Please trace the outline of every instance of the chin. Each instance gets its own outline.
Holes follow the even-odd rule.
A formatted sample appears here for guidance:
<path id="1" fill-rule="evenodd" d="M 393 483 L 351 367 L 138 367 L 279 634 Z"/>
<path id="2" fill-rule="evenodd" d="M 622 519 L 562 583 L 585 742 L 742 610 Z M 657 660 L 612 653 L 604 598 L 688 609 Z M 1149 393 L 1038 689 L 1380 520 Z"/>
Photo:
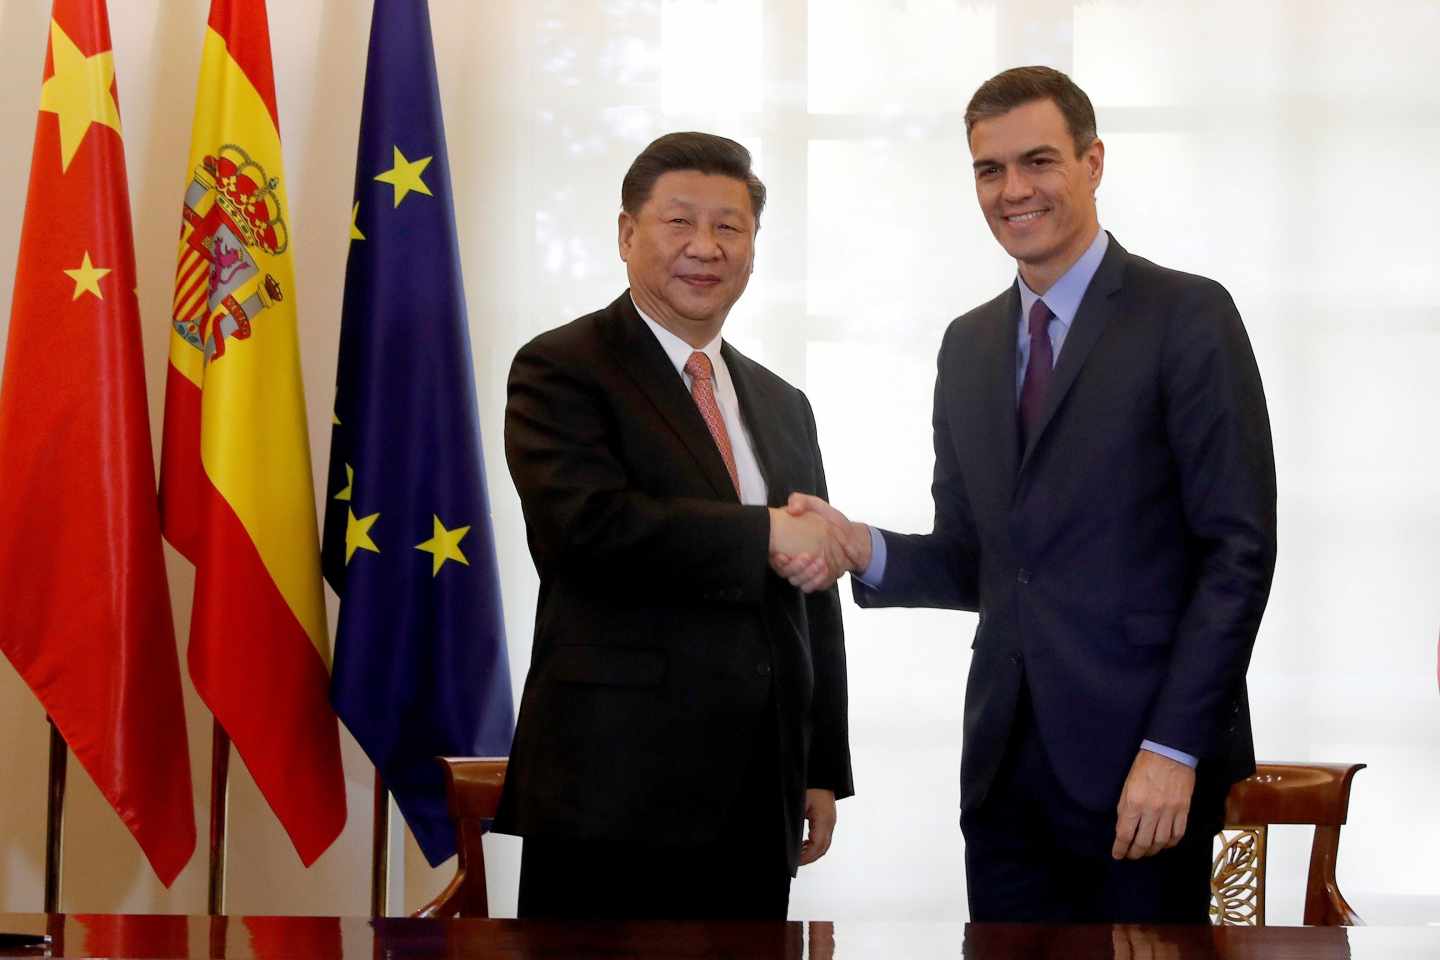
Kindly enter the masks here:
<path id="1" fill-rule="evenodd" d="M 724 307 L 724 297 L 718 295 L 718 291 L 713 292 L 697 293 L 683 298 L 676 306 L 685 316 L 697 319 L 708 319 Z"/>
<path id="2" fill-rule="evenodd" d="M 1019 262 L 1032 265 L 1045 263 L 1054 258 L 1059 247 L 1051 238 L 1030 238 L 1027 242 L 1012 243 L 1007 245 L 1002 244 L 1010 256 Z"/>
<path id="3" fill-rule="evenodd" d="M 666 301 L 670 307 L 678 317 L 689 323 L 702 324 L 709 322 L 716 312 L 711 304 L 698 304 L 691 301 L 680 302 Z"/>
<path id="4" fill-rule="evenodd" d="M 1039 244 L 1001 243 L 1002 247 L 1008 255 L 1019 263 L 1030 263 L 1044 258 L 1043 249 Z"/>
<path id="5" fill-rule="evenodd" d="M 1019 260 L 1023 260 L 1034 255 L 1049 245 L 1040 238 L 1032 236 L 1016 236 L 1007 224 L 1001 223 L 992 227 L 992 233 L 999 244 L 1010 257 Z"/>

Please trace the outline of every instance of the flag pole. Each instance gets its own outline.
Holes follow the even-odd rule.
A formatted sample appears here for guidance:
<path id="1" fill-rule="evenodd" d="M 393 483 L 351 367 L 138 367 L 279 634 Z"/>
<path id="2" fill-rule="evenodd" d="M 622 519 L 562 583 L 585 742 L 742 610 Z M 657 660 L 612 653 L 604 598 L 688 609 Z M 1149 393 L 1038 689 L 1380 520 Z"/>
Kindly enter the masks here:
<path id="1" fill-rule="evenodd" d="M 46 852 L 44 887 L 44 913 L 54 914 L 59 912 L 63 847 L 63 818 L 68 756 L 68 747 L 53 719 L 46 717 L 50 729 L 47 807 Z"/>
<path id="2" fill-rule="evenodd" d="M 228 814 L 228 780 L 230 741 L 219 721 L 215 720 L 213 726 L 210 824 L 208 913 L 212 916 L 223 916 L 225 907 L 225 872 Z"/>
<path id="3" fill-rule="evenodd" d="M 390 835 L 390 797 L 377 768 L 374 780 L 374 821 L 372 843 L 372 876 L 371 917 L 387 916 L 390 873 L 389 857 Z"/>

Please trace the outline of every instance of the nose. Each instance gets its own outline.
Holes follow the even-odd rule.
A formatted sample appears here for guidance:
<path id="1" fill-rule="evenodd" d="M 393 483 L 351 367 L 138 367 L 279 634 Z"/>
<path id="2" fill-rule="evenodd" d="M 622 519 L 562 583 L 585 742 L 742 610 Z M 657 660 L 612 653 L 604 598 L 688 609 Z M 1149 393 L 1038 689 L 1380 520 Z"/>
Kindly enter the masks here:
<path id="1" fill-rule="evenodd" d="M 1007 202 L 1019 202 L 1029 198 L 1034 192 L 1033 185 L 1023 171 L 1014 166 L 1010 166 L 1006 170 L 1001 197 Z"/>
<path id="2" fill-rule="evenodd" d="M 685 250 L 686 255 L 697 260 L 708 261 L 720 258 L 722 251 L 714 225 L 702 224 L 695 229 L 687 242 Z"/>

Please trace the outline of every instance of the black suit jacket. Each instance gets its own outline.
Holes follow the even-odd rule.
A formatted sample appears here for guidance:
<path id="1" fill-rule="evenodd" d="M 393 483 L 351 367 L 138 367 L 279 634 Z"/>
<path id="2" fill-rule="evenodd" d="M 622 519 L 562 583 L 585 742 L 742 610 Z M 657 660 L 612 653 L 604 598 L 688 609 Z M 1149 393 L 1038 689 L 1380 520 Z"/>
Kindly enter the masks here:
<path id="1" fill-rule="evenodd" d="M 854 587 L 860 606 L 932 606 L 980 611 L 966 695 L 962 765 L 962 808 L 973 809 L 984 799 L 1003 756 L 1023 675 L 1049 759 L 1071 798 L 1096 811 L 1113 809 L 1142 738 L 1200 757 L 1200 773 L 1227 783 L 1250 774 L 1254 760 L 1244 677 L 1272 578 L 1276 550 L 1275 477 L 1269 424 L 1259 373 L 1239 315 L 1228 293 L 1213 281 L 1159 267 L 1127 252 L 1112 238 L 1063 344 L 1041 422 L 1024 450 L 1018 440 L 1015 386 L 1019 286 L 951 322 L 940 349 L 934 405 L 934 532 L 910 536 L 884 533 L 889 556 L 880 588 Z"/>
<path id="2" fill-rule="evenodd" d="M 496 830 L 524 835 L 624 839 L 687 847 L 715 839 L 760 735 L 778 737 L 779 788 L 792 870 L 799 853 L 805 788 L 851 794 L 845 661 L 837 591 L 804 596 L 768 568 L 769 517 L 765 506 L 741 506 L 720 454 L 680 376 L 625 292 L 607 308 L 537 337 L 519 351 L 512 366 L 505 423 L 506 455 L 521 501 L 540 587 L 532 654 Z M 791 491 L 826 493 L 813 415 L 803 394 L 726 344 L 722 349 L 773 505 L 782 505 Z"/>

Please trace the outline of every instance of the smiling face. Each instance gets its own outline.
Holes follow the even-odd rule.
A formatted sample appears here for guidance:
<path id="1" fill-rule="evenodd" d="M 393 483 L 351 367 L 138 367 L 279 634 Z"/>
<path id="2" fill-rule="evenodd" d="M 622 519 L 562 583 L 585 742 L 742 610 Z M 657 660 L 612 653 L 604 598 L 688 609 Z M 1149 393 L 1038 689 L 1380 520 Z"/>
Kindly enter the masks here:
<path id="1" fill-rule="evenodd" d="M 619 251 L 626 264 L 632 296 L 642 311 L 692 346 L 702 347 L 718 336 L 730 309 L 744 291 L 752 269 L 756 224 L 746 183 L 732 177 L 686 170 L 665 172 L 655 182 L 649 197 L 634 216 L 623 211 L 619 218 Z"/>
<path id="2" fill-rule="evenodd" d="M 1032 290 L 1042 294 L 1085 252 L 1099 229 L 1094 195 L 1103 174 L 1104 146 L 1098 138 L 1078 152 L 1062 113 L 1051 99 L 1028 102 L 1001 115 L 974 123 L 970 136 L 977 197 L 991 231 L 1006 252 L 1017 260 L 1022 277 Z"/>

